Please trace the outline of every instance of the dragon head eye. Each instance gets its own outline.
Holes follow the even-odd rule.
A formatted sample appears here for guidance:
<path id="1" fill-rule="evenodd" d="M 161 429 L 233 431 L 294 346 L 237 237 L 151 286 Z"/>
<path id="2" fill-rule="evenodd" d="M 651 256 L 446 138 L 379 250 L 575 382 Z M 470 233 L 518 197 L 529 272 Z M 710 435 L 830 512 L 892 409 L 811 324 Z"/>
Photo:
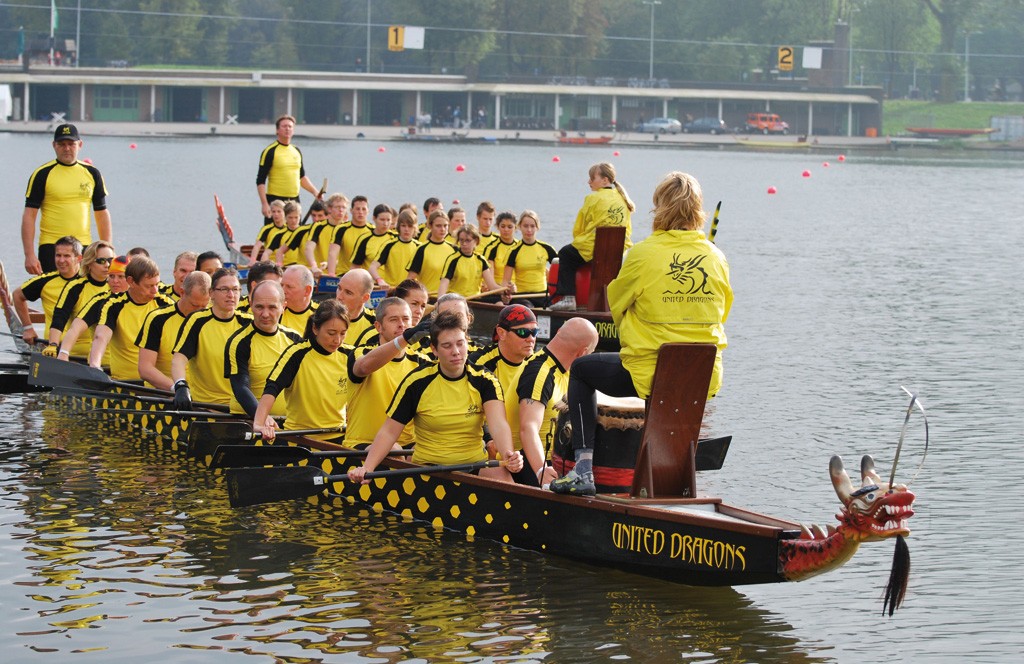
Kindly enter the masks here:
<path id="1" fill-rule="evenodd" d="M 866 494 L 870 494 L 871 492 L 879 490 L 879 487 L 876 485 L 868 485 L 870 486 L 865 486 L 858 490 L 854 492 L 849 496 L 852 498 L 858 498 Z M 873 500 L 874 495 L 872 494 L 867 496 L 868 500 Z"/>

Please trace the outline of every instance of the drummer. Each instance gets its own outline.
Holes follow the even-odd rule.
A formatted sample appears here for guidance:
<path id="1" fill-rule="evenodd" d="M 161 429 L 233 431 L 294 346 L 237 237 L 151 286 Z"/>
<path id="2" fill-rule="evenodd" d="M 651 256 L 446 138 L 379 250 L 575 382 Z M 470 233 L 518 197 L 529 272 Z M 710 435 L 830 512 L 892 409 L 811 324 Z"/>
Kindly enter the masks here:
<path id="1" fill-rule="evenodd" d="M 490 372 L 466 365 L 468 321 L 463 315 L 445 311 L 434 318 L 430 328 L 431 346 L 439 361 L 414 370 L 404 378 L 388 409 L 388 417 L 376 435 L 363 465 L 349 470 L 349 479 L 361 483 L 366 473 L 373 471 L 391 449 L 408 423 L 415 423 L 416 443 L 412 460 L 417 463 L 438 464 L 457 464 L 481 462 L 488 458 L 482 446 L 482 428 L 485 417 L 507 468 L 486 468 L 479 470 L 480 475 L 511 482 L 511 473 L 519 472 L 523 466 L 522 455 L 513 449 L 509 426 L 506 420 L 501 387 Z"/>
<path id="2" fill-rule="evenodd" d="M 540 487 L 556 478 L 554 470 L 546 467 L 547 452 L 554 439 L 558 413 L 555 407 L 565 396 L 569 380 L 569 368 L 575 360 L 593 352 L 599 339 L 595 325 L 583 318 L 572 318 L 565 322 L 546 346 L 528 359 L 516 373 L 505 393 L 505 409 L 515 448 L 524 454 L 524 468 L 513 476 L 517 483 Z"/>
<path id="3" fill-rule="evenodd" d="M 596 489 L 592 471 L 593 450 L 597 424 L 596 390 L 615 397 L 638 396 L 645 399 L 649 397 L 659 350 L 662 344 L 675 342 L 714 343 L 718 349 L 708 393 L 709 399 L 718 392 L 722 378 L 721 354 L 727 344 L 724 328 L 733 300 L 728 264 L 724 255 L 703 233 L 705 217 L 701 187 L 693 176 L 677 171 L 668 174 L 656 188 L 653 197 L 653 234 L 630 250 L 617 278 L 608 285 L 608 303 L 619 332 L 621 353 L 596 353 L 573 362 L 568 390 L 568 402 L 572 428 L 572 443 L 576 464 L 569 474 L 550 483 L 551 489 L 558 493 L 593 495 Z"/>

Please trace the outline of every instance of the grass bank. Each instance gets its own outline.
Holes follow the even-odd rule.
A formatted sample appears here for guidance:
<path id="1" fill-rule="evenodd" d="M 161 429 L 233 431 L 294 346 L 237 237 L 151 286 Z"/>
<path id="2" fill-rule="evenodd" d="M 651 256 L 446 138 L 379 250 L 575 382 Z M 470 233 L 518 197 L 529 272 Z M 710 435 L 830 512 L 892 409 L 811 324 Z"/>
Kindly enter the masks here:
<path id="1" fill-rule="evenodd" d="M 883 103 L 883 125 L 887 134 L 895 134 L 903 132 L 906 127 L 963 128 L 985 128 L 990 126 L 990 117 L 995 116 L 1017 116 L 1024 115 L 1024 103 L 1016 102 L 999 102 L 943 103 L 907 100 L 891 100 Z"/>

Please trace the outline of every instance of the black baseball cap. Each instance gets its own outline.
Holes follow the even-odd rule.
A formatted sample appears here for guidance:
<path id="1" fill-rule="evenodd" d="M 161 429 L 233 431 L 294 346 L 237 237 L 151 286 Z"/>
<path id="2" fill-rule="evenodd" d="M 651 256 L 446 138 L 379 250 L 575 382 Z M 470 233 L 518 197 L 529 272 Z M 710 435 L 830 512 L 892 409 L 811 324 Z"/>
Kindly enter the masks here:
<path id="1" fill-rule="evenodd" d="M 72 140 L 76 141 L 81 140 L 76 126 L 72 124 L 61 124 L 56 129 L 54 135 L 54 142 L 65 140 Z"/>

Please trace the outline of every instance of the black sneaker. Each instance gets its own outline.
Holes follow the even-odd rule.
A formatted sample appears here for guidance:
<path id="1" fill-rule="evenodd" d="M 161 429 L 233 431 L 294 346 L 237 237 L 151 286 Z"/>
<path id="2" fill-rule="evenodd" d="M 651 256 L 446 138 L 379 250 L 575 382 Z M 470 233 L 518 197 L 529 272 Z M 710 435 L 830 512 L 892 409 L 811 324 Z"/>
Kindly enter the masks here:
<path id="1" fill-rule="evenodd" d="M 550 490 L 556 493 L 587 496 L 592 496 L 596 494 L 596 488 L 592 472 L 579 475 L 573 470 L 566 475 L 551 482 L 549 486 Z"/>

